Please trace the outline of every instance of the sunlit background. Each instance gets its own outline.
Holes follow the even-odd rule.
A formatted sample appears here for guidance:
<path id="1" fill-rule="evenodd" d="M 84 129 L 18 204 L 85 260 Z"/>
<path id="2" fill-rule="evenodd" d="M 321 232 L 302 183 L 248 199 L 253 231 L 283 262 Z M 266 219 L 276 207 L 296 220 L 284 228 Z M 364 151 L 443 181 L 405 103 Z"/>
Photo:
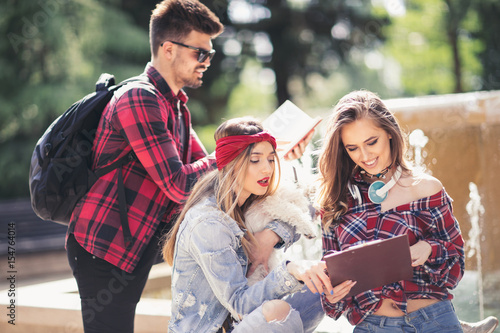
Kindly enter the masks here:
<path id="1" fill-rule="evenodd" d="M 459 314 L 470 321 L 489 314 L 500 316 L 500 253 L 495 241 L 500 235 L 496 171 L 500 165 L 500 106 L 498 94 L 500 87 L 500 2 L 493 0 L 216 0 L 203 2 L 218 15 L 225 26 L 225 32 L 214 41 L 215 55 L 201 88 L 187 91 L 194 127 L 209 151 L 214 149 L 213 132 L 224 119 L 250 114 L 263 119 L 286 100 L 291 100 L 310 115 L 325 117 L 340 97 L 355 89 L 369 89 L 379 94 L 397 114 L 411 137 L 413 159 L 441 180 L 454 200 L 454 207 L 468 246 L 467 275 L 458 292 Z M 0 4 L 0 73 L 0 207 L 15 207 L 11 204 L 29 201 L 27 177 L 31 155 L 36 142 L 51 122 L 74 102 L 93 90 L 99 73 L 113 73 L 118 81 L 141 73 L 150 58 L 148 35 L 149 16 L 156 0 L 63 0 L 29 1 L 4 0 Z M 322 133 L 319 126 L 311 151 L 318 147 Z M 42 251 L 34 246 L 26 255 Z M 8 216 L 20 224 L 22 218 Z M 10 221 L 5 216 L 2 226 Z M 486 298 L 481 294 L 486 287 Z"/>

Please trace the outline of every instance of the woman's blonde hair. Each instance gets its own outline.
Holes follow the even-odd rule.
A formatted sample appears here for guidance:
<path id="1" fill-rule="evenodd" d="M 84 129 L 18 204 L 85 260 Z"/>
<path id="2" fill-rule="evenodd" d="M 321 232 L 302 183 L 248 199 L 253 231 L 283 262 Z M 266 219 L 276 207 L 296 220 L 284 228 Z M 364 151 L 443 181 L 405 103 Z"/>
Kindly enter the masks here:
<path id="1" fill-rule="evenodd" d="M 250 161 L 251 153 L 256 143 L 252 143 L 232 161 L 220 170 L 215 170 L 210 172 L 200 179 L 195 185 L 185 205 L 171 230 L 167 235 L 165 244 L 163 248 L 163 257 L 168 264 L 173 265 L 173 260 L 175 248 L 176 238 L 180 225 L 189 209 L 208 196 L 214 195 L 219 209 L 227 214 L 236 221 L 242 230 L 246 230 L 244 213 L 249 206 L 256 201 L 274 193 L 279 183 L 279 160 L 277 156 L 275 158 L 277 165 L 270 179 L 268 188 L 265 194 L 261 196 L 251 194 L 242 207 L 238 205 L 238 200 L 241 194 L 243 187 L 242 187 Z M 250 135 L 262 132 L 264 130 L 260 122 L 254 119 L 245 117 L 246 118 L 237 118 L 228 120 L 219 126 L 214 135 L 216 141 L 223 137 L 238 135 Z M 253 235 L 247 232 L 242 240 L 242 245 L 247 255 L 254 240 Z"/>
<path id="2" fill-rule="evenodd" d="M 341 130 L 345 125 L 364 118 L 371 119 L 382 129 L 390 135 L 390 147 L 393 166 L 401 166 L 404 172 L 411 172 L 408 163 L 405 159 L 407 148 L 406 137 L 396 119 L 377 95 L 368 91 L 361 90 L 352 92 L 343 97 L 337 104 L 328 122 L 323 146 L 318 161 L 318 168 L 320 172 L 320 190 L 318 196 L 318 201 L 323 213 L 322 222 L 325 229 L 347 212 L 348 208 L 347 202 L 348 186 L 349 181 L 359 169 L 349 156 L 341 140 Z"/>

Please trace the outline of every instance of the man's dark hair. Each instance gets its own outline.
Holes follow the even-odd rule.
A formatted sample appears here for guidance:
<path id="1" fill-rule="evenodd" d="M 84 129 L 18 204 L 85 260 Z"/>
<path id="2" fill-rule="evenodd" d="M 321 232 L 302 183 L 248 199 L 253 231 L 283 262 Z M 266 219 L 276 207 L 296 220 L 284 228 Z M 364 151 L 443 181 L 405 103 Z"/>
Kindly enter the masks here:
<path id="1" fill-rule="evenodd" d="M 157 4 L 152 13 L 150 21 L 150 41 L 151 53 L 155 56 L 161 43 L 170 40 L 181 42 L 193 30 L 216 37 L 222 32 L 224 28 L 218 17 L 203 4 L 196 0 L 165 0 Z"/>

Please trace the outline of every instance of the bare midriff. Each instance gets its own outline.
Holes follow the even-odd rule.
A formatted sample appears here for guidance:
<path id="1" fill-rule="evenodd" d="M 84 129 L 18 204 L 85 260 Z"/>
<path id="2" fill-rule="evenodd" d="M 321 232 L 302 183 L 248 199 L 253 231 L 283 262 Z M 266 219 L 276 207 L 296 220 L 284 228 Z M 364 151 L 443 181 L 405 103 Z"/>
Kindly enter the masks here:
<path id="1" fill-rule="evenodd" d="M 390 317 L 398 317 L 403 316 L 406 314 L 399 309 L 394 301 L 390 299 L 383 299 L 381 305 L 377 311 L 372 314 L 374 315 Z M 407 312 L 410 313 L 418 310 L 425 307 L 439 302 L 439 300 L 433 299 L 413 299 L 407 301 Z"/>

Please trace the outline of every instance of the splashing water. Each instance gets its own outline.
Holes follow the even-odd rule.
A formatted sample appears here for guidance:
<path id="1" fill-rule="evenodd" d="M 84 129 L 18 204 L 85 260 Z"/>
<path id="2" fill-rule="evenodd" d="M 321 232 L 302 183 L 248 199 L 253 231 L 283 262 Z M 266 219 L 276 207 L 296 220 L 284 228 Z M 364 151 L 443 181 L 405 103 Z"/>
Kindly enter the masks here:
<path id="1" fill-rule="evenodd" d="M 484 207 L 481 203 L 481 197 L 479 193 L 477 185 L 470 181 L 469 186 L 469 197 L 470 199 L 466 206 L 466 210 L 470 218 L 471 228 L 469 232 L 469 250 L 467 254 L 470 257 L 476 256 L 478 275 L 478 288 L 479 308 L 480 318 L 484 318 L 484 299 L 483 288 L 482 265 L 480 230 L 480 219 L 485 211 Z"/>
<path id="2" fill-rule="evenodd" d="M 410 133 L 409 138 L 409 145 L 413 148 L 414 152 L 413 156 L 414 164 L 414 168 L 416 172 L 422 172 L 426 169 L 423 165 L 423 160 L 426 154 L 423 149 L 429 140 L 428 138 L 421 129 L 416 129 Z"/>

